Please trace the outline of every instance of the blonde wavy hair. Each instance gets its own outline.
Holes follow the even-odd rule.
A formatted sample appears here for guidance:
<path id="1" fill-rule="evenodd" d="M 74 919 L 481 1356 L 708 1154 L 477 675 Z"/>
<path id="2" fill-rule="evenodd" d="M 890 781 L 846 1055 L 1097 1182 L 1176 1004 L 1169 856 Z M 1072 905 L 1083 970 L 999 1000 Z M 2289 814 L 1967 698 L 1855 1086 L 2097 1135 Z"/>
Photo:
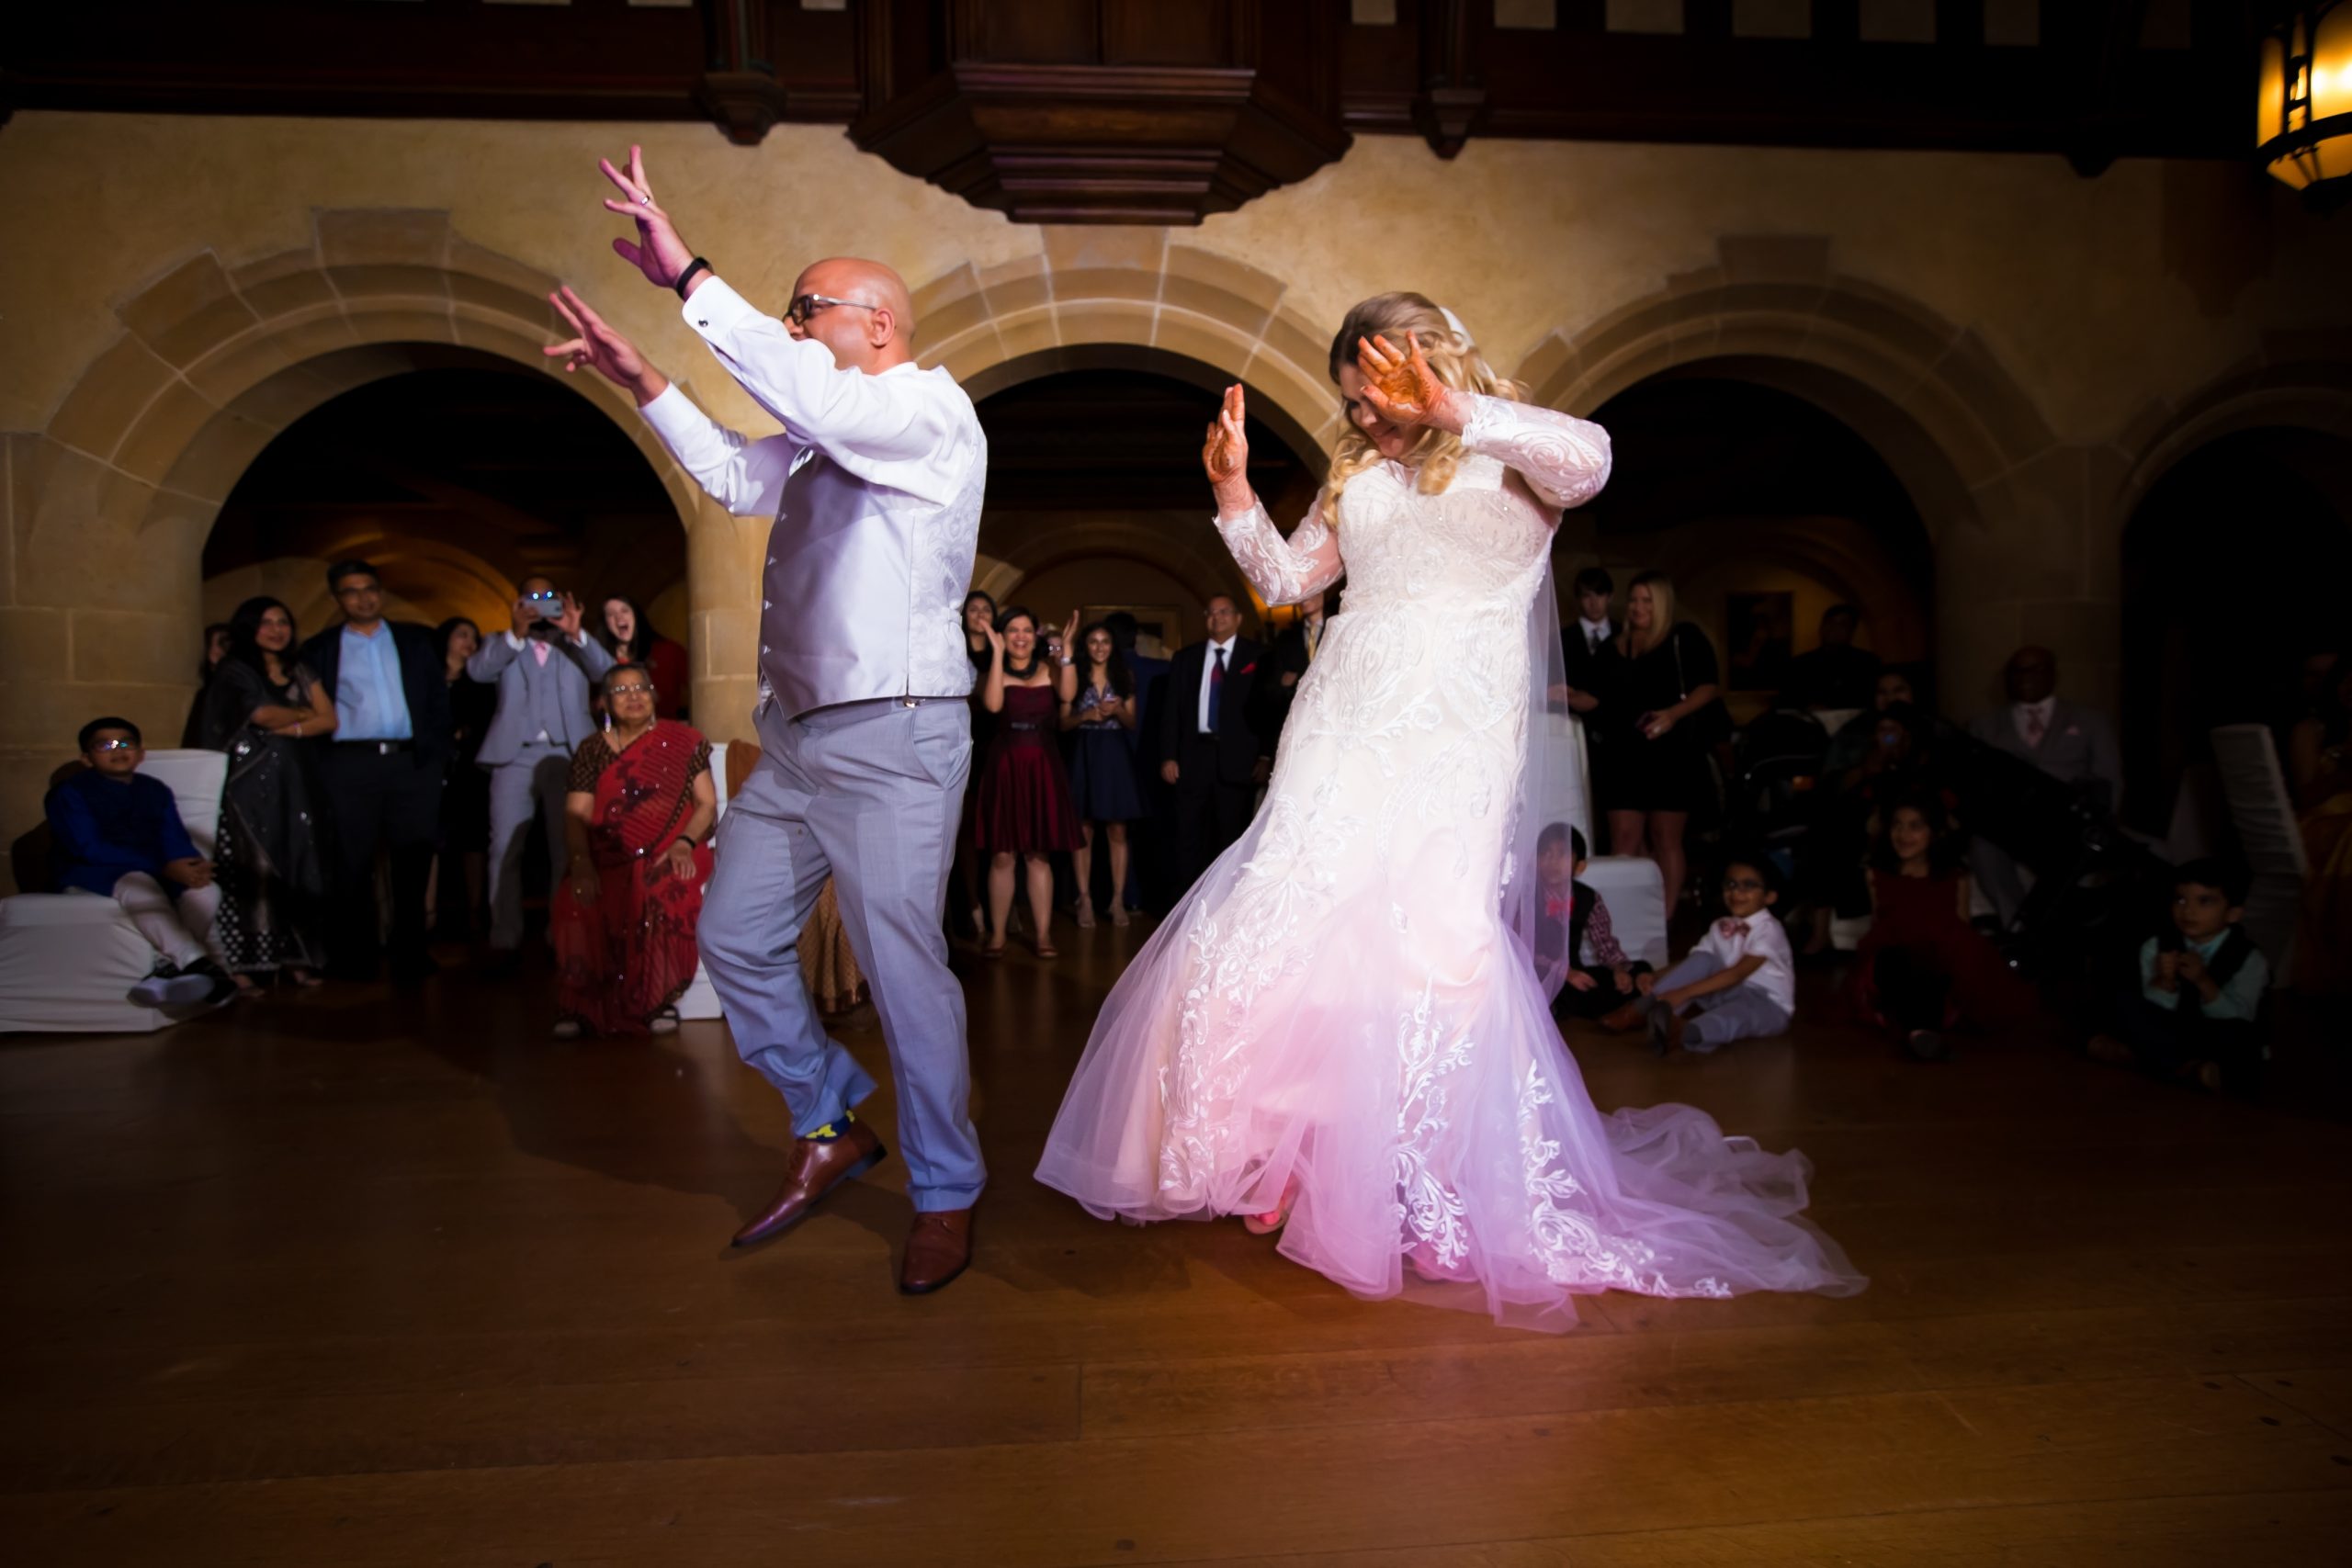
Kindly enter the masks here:
<path id="1" fill-rule="evenodd" d="M 1416 337 L 1433 373 L 1451 389 L 1518 400 L 1524 395 L 1518 384 L 1495 373 L 1476 344 L 1440 306 L 1419 293 L 1400 291 L 1378 295 L 1361 301 L 1347 313 L 1332 343 L 1328 371 L 1336 386 L 1342 367 L 1355 362 L 1359 342 L 1379 335 L 1402 353 L 1409 333 Z M 1323 521 L 1337 528 L 1340 494 L 1352 477 L 1384 460 L 1366 434 L 1350 417 L 1331 453 L 1323 505 Z M 1442 493 L 1454 477 L 1463 449 L 1459 436 L 1424 426 L 1405 460 L 1419 465 L 1418 491 L 1424 494 Z"/>

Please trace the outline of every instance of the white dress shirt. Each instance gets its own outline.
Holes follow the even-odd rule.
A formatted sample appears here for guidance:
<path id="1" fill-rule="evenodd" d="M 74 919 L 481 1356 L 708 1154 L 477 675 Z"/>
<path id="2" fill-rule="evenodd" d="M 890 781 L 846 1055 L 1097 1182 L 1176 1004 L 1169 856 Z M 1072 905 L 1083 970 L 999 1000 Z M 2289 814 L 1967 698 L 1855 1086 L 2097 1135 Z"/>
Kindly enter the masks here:
<path id="1" fill-rule="evenodd" d="M 1781 1010 L 1793 1018 L 1794 987 L 1792 949 L 1784 927 L 1768 909 L 1736 922 L 1742 928 L 1736 935 L 1726 937 L 1720 929 L 1722 920 L 1733 919 L 1725 915 L 1709 925 L 1705 935 L 1691 951 L 1713 955 L 1725 969 L 1750 956 L 1761 955 L 1765 962 L 1741 984 L 1762 992 Z"/>
<path id="2" fill-rule="evenodd" d="M 1613 627 L 1611 619 L 1605 616 L 1598 622 L 1579 617 L 1579 622 L 1589 651 L 1597 652 L 1599 647 L 1613 637 Z"/>
<path id="3" fill-rule="evenodd" d="M 838 703 L 888 697 L 965 697 L 974 682 L 961 626 L 961 606 L 974 567 L 986 465 L 986 440 L 968 397 L 945 370 L 901 364 L 873 375 L 839 367 L 823 343 L 793 339 L 782 321 L 764 315 L 715 277 L 696 288 L 683 312 L 748 393 L 785 426 L 782 434 L 753 440 L 716 423 L 673 384 L 640 412 L 673 455 L 711 496 L 736 516 L 775 515 L 763 578 L 759 673 L 789 716 Z"/>
<path id="4" fill-rule="evenodd" d="M 1213 675 L 1220 657 L 1227 660 L 1226 674 L 1228 681 L 1236 673 L 1229 662 L 1230 651 L 1236 639 L 1229 638 L 1222 642 L 1211 641 L 1205 653 L 1198 697 L 1196 731 L 1204 734 L 1211 732 L 1209 705 Z"/>

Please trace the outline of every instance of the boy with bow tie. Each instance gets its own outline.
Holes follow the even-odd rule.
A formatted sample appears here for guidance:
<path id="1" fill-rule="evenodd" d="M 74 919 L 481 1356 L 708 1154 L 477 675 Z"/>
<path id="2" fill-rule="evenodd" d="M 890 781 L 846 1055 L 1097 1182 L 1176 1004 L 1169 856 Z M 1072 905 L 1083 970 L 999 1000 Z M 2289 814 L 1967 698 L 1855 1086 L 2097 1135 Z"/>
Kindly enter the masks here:
<path id="1" fill-rule="evenodd" d="M 1770 909 L 1778 898 L 1770 862 L 1760 855 L 1736 857 L 1725 863 L 1722 890 L 1725 912 L 1684 959 L 1661 976 L 1642 976 L 1635 981 L 1647 1007 L 1622 1009 L 1608 1021 L 1618 1028 L 1646 1021 L 1653 1053 L 1663 1055 L 1678 1046 L 1695 1053 L 1709 1053 L 1737 1040 L 1784 1032 L 1793 1019 L 1794 984 L 1791 948 L 1785 931 Z"/>
<path id="2" fill-rule="evenodd" d="M 1650 964 L 1630 959 L 1616 938 L 1609 912 L 1598 891 L 1579 880 L 1588 864 L 1587 846 L 1581 832 L 1567 823 L 1553 822 L 1539 835 L 1537 864 L 1543 907 L 1536 927 L 1536 953 L 1539 973 L 1547 974 L 1563 962 L 1567 966 L 1553 1007 L 1556 1018 L 1598 1018 L 1634 997 L 1637 978 L 1650 974 Z"/>

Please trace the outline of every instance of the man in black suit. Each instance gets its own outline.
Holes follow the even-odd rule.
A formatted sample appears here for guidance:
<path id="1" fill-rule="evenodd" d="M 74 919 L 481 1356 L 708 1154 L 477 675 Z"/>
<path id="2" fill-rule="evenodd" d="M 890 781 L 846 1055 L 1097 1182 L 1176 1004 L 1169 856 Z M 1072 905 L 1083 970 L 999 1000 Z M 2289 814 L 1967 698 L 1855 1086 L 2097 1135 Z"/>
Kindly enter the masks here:
<path id="1" fill-rule="evenodd" d="M 1303 604 L 1301 619 L 1283 630 L 1274 640 L 1256 688 L 1260 711 L 1256 726 L 1269 753 L 1279 751 L 1279 740 L 1295 699 L 1296 688 L 1320 649 L 1329 614 L 1338 595 L 1338 589 L 1327 589 Z"/>
<path id="2" fill-rule="evenodd" d="M 1208 601 L 1205 618 L 1209 640 L 1181 649 L 1172 661 L 1162 714 L 1161 776 L 1176 792 L 1180 874 L 1188 888 L 1244 830 L 1253 810 L 1255 789 L 1271 774 L 1272 738 L 1261 739 L 1252 712 L 1263 648 L 1239 636 L 1240 614 L 1232 597 L 1218 593 Z"/>
<path id="3" fill-rule="evenodd" d="M 395 983 L 415 983 L 435 968 L 425 948 L 425 893 L 439 829 L 441 793 L 453 740 L 447 683 L 432 632 L 420 625 L 384 621 L 382 590 L 375 570 L 366 561 L 344 560 L 329 568 L 327 581 L 345 619 L 304 642 L 300 655 L 336 705 L 337 728 L 321 758 L 321 775 L 334 811 L 335 890 L 327 934 L 331 972 L 346 978 L 373 979 L 379 960 L 373 869 L 379 846 L 389 850 L 392 914 L 389 955 Z"/>

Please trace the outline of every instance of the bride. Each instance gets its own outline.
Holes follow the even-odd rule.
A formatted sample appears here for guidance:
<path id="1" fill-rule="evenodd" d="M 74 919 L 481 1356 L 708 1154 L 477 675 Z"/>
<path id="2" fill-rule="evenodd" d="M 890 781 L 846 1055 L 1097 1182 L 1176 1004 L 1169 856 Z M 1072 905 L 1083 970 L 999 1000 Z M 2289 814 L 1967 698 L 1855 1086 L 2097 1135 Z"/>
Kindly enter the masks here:
<path id="1" fill-rule="evenodd" d="M 1801 1220 L 1810 1167 L 1801 1154 L 1769 1155 L 1687 1105 L 1598 1112 L 1547 1010 L 1559 976 L 1537 974 L 1531 938 L 1544 747 L 1532 748 L 1559 654 L 1548 557 L 1560 513 L 1597 494 L 1610 469 L 1607 434 L 1597 425 L 1519 401 L 1447 312 L 1416 293 L 1387 293 L 1355 306 L 1333 340 L 1329 364 L 1349 419 L 1313 511 L 1285 541 L 1248 483 L 1243 389 L 1230 387 L 1204 451 L 1222 536 L 1267 602 L 1295 604 L 1347 576 L 1344 603 L 1297 688 L 1262 810 L 1156 932 L 1107 998 L 1049 1138 L 1037 1177 L 1102 1216 L 1141 1221 L 1239 1214 L 1256 1230 L 1282 1229 L 1281 1253 L 1369 1299 L 1415 1292 L 1534 1328 L 1569 1327 L 1572 1295 L 1615 1289 L 1664 1296 L 1724 1296 L 1748 1290 L 1856 1292 L 1863 1285 L 1835 1244 Z M 1523 626 L 1528 638 L 1464 635 L 1464 628 Z"/>

